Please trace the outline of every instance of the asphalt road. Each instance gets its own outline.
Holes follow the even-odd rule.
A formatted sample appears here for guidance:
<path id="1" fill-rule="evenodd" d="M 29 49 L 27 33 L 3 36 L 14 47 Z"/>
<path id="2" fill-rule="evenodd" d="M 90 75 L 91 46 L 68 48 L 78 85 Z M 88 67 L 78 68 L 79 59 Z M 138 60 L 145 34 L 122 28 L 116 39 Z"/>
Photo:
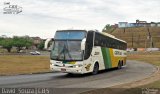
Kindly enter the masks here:
<path id="1" fill-rule="evenodd" d="M 38 74 L 26 75 L 8 76 L 0 76 L 0 87 L 5 88 L 3 87 L 16 88 L 21 88 L 25 87 L 30 88 L 48 88 L 55 94 L 74 94 L 90 90 L 94 89 L 103 88 L 109 87 L 126 83 L 137 81 L 148 77 L 152 75 L 156 70 L 156 69 L 154 66 L 147 63 L 140 62 L 136 61 L 127 61 L 127 66 L 122 69 L 119 70 L 115 69 L 103 71 L 101 72 L 97 75 L 86 74 L 84 75 L 75 75 L 71 76 L 65 73 L 54 73 Z"/>

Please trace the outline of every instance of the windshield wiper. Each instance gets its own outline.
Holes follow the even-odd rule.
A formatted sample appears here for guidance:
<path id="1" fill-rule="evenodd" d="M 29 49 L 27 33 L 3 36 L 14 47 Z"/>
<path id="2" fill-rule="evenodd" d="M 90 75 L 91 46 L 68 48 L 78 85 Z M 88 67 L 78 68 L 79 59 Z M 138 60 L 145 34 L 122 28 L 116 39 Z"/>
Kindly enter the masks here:
<path id="1" fill-rule="evenodd" d="M 66 50 L 70 59 L 72 59 L 72 57 L 68 48 L 69 48 L 68 45 L 68 40 L 66 46 L 67 44 L 66 49 Z"/>
<path id="2" fill-rule="evenodd" d="M 68 54 L 70 60 L 72 60 L 72 57 L 68 48 L 68 42 L 66 43 L 64 43 L 63 49 L 62 49 L 57 58 L 58 60 L 61 55 L 63 52 L 64 58 L 65 61 L 66 59 L 66 55 Z"/>
<path id="3" fill-rule="evenodd" d="M 65 43 L 63 47 L 63 48 L 59 54 L 58 54 L 57 58 L 58 60 L 61 55 L 63 52 L 64 58 L 65 61 L 65 52 L 64 54 L 65 50 Z"/>

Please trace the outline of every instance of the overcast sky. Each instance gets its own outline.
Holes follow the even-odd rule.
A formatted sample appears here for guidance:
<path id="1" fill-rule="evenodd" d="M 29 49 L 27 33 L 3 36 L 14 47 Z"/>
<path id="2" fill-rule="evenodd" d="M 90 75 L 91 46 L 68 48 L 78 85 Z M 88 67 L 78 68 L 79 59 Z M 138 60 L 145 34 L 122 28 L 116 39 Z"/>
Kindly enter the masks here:
<path id="1" fill-rule="evenodd" d="M 112 24 L 117 23 L 121 21 L 135 22 L 136 19 L 148 21 L 147 22 L 155 21 L 153 22 L 159 22 L 160 20 L 160 0 L 0 0 L 0 35 L 4 35 L 11 36 L 16 35 L 21 36 L 25 35 L 34 36 L 39 36 L 42 38 L 49 38 L 53 37 L 56 30 L 67 29 L 98 29 L 100 32 L 106 24 Z M 5 7 L 4 2 L 5 2 L 8 1 L 12 4 L 20 6 L 23 8 L 21 13 L 17 14 L 3 14 L 3 8 Z"/>

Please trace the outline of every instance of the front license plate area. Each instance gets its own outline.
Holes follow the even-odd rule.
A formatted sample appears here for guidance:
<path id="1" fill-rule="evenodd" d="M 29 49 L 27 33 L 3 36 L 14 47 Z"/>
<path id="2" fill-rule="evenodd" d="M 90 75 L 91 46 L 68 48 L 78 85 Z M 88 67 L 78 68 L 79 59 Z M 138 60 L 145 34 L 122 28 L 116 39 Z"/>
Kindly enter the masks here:
<path id="1" fill-rule="evenodd" d="M 67 70 L 63 68 L 62 69 L 61 67 L 61 71 L 64 72 Z"/>

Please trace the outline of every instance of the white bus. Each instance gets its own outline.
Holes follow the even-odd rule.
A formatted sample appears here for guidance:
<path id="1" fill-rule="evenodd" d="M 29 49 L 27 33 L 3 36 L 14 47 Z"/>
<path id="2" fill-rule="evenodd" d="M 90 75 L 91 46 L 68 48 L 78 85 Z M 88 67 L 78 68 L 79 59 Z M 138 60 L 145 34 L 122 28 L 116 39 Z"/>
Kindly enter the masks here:
<path id="1" fill-rule="evenodd" d="M 101 33 L 95 30 L 85 31 L 87 30 L 57 30 L 55 34 L 51 51 L 50 58 L 50 68 L 53 72 L 54 71 L 77 74 L 83 74 L 88 73 L 97 74 L 99 70 L 103 70 L 111 68 L 116 68 L 114 67 L 121 68 L 126 64 L 126 53 L 127 43 L 124 41 L 114 37 L 114 36 L 111 35 L 106 33 Z"/>

